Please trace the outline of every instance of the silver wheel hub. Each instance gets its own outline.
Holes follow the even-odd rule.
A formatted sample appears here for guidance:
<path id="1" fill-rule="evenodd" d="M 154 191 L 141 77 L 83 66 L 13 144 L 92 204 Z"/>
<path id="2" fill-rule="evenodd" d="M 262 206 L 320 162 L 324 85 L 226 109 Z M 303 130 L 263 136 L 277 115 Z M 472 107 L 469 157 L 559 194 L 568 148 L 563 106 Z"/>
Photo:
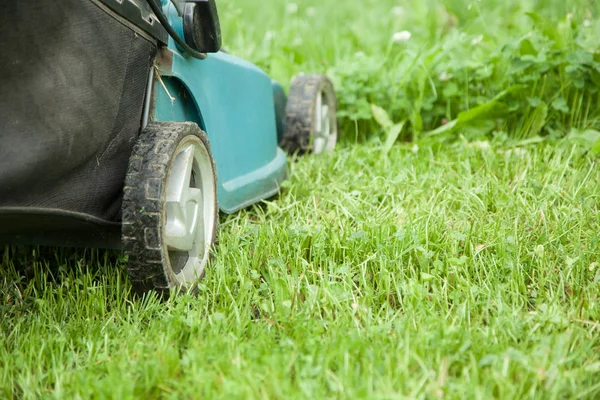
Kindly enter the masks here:
<path id="1" fill-rule="evenodd" d="M 331 112 L 327 97 L 322 91 L 317 96 L 315 107 L 315 133 L 313 139 L 313 153 L 316 154 L 333 151 L 335 147 L 337 138 L 337 134 L 335 121 L 336 117 L 333 112 Z"/>
<path id="2" fill-rule="evenodd" d="M 167 181 L 166 202 L 166 221 L 164 233 L 165 242 L 171 268 L 177 279 L 181 283 L 198 279 L 202 274 L 209 255 L 217 211 L 215 204 L 215 186 L 212 162 L 204 145 L 197 137 L 191 136 L 182 141 L 177 148 Z"/>

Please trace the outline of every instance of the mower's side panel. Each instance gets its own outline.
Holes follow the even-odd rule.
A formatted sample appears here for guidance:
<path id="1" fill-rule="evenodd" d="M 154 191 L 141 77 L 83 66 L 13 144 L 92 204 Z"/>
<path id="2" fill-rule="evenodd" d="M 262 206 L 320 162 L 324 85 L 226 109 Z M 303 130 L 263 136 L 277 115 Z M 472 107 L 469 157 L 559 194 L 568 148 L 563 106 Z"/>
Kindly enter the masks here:
<path id="1" fill-rule="evenodd" d="M 174 50 L 171 69 L 162 73 L 162 83 L 155 86 L 155 110 L 154 119 L 164 121 L 192 120 L 198 123 L 208 134 L 217 167 L 219 183 L 219 205 L 224 212 L 230 213 L 274 194 L 279 190 L 280 184 L 286 177 L 286 156 L 278 146 L 272 81 L 266 74 L 255 66 L 233 56 L 223 53 L 212 54 L 203 60 L 183 56 Z"/>

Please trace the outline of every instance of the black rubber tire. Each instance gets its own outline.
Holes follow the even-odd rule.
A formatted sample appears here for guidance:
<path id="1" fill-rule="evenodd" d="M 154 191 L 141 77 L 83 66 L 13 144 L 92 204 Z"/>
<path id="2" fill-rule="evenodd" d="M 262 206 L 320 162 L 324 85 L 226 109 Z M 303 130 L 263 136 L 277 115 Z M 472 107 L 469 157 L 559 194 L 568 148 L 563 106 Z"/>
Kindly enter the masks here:
<path id="1" fill-rule="evenodd" d="M 218 209 L 216 191 L 217 182 L 216 169 L 212 156 L 208 137 L 195 123 L 185 122 L 153 122 L 148 125 L 140 135 L 134 147 L 130 160 L 125 182 L 122 210 L 122 238 L 124 250 L 128 258 L 128 273 L 135 292 L 140 295 L 154 289 L 163 297 L 168 296 L 172 289 L 188 289 L 178 282 L 172 269 L 164 240 L 166 216 L 166 194 L 167 180 L 177 147 L 182 140 L 190 135 L 197 136 L 205 147 L 211 161 L 214 178 L 214 194 L 216 215 L 214 219 L 213 236 L 210 241 L 211 247 L 215 244 L 218 219 Z"/>
<path id="2" fill-rule="evenodd" d="M 337 100 L 334 88 L 332 83 L 326 75 L 297 75 L 293 80 L 290 89 L 286 108 L 285 129 L 282 140 L 280 142 L 280 147 L 290 154 L 296 153 L 301 154 L 309 153 L 313 152 L 313 137 L 315 133 L 315 108 L 318 94 L 322 92 L 329 106 L 332 117 L 331 121 L 337 140 L 337 118 L 335 117 L 337 110 Z"/>

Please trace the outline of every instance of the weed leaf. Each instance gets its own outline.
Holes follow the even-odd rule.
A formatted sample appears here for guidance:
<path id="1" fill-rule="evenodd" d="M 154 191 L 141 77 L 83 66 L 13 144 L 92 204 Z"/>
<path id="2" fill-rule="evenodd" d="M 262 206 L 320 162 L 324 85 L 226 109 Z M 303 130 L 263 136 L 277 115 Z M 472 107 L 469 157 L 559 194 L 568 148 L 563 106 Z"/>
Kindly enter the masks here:
<path id="1" fill-rule="evenodd" d="M 594 144 L 591 149 L 591 152 L 595 155 L 596 155 L 600 154 L 600 138 L 598 138 Z"/>
<path id="2" fill-rule="evenodd" d="M 529 128 L 527 132 L 526 137 L 537 136 L 541 131 L 543 127 L 546 123 L 548 112 L 548 105 L 544 102 L 540 102 L 534 110 L 530 116 L 528 120 Z"/>
<path id="3" fill-rule="evenodd" d="M 595 130 L 591 129 L 584 130 L 572 129 L 568 136 L 567 135 L 567 140 L 573 142 L 578 143 L 595 154 L 600 153 L 600 131 Z"/>
<path id="4" fill-rule="evenodd" d="M 485 103 L 466 111 L 462 112 L 458 115 L 458 124 L 467 123 L 477 119 L 495 118 L 508 113 L 508 108 L 501 103 L 502 100 L 509 95 L 518 91 L 525 87 L 522 85 L 514 85 L 501 92 L 492 99 Z"/>
<path id="5" fill-rule="evenodd" d="M 405 125 L 406 121 L 402 122 L 394 125 L 389 128 L 386 133 L 386 139 L 383 150 L 383 153 L 386 154 L 390 151 L 403 129 Z"/>
<path id="6" fill-rule="evenodd" d="M 384 130 L 388 131 L 392 127 L 393 123 L 388 114 L 384 109 L 374 104 L 371 104 L 371 109 L 373 116 L 376 121 Z"/>
<path id="7" fill-rule="evenodd" d="M 509 113 L 509 108 L 501 102 L 507 96 L 523 89 L 524 85 L 514 85 L 501 92 L 489 101 L 466 111 L 461 112 L 456 119 L 451 121 L 444 125 L 434 130 L 427 133 L 426 136 L 434 136 L 452 132 L 457 128 L 476 120 L 491 119 L 505 115 Z"/>
<path id="8" fill-rule="evenodd" d="M 435 129 L 427 133 L 426 136 L 437 136 L 445 133 L 449 133 L 453 131 L 453 130 L 456 126 L 458 122 L 459 121 L 455 119 Z"/>

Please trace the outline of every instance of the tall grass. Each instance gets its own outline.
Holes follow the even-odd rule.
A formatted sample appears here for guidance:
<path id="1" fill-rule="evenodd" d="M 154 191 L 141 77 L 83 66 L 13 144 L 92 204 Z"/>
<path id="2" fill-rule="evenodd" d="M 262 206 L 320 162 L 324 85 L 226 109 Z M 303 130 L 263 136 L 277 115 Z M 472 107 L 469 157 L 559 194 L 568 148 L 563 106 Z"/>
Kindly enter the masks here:
<path id="1" fill-rule="evenodd" d="M 599 128 L 597 87 L 600 82 L 600 23 L 598 19 L 600 8 L 595 1 L 464 1 L 450 0 L 404 1 L 363 1 L 358 4 L 310 0 L 293 3 L 271 4 L 267 7 L 257 7 L 254 2 L 242 1 L 228 3 L 225 7 L 229 23 L 225 32 L 226 43 L 237 53 L 254 60 L 277 78 L 287 82 L 293 74 L 304 71 L 328 72 L 334 79 L 339 93 L 343 131 L 349 136 L 364 138 L 378 134 L 372 119 L 370 104 L 374 104 L 387 110 L 394 121 L 407 121 L 406 139 L 418 140 L 424 135 L 453 121 L 463 112 L 482 106 L 490 108 L 451 129 L 445 128 L 443 137 L 451 139 L 461 133 L 469 137 L 488 136 L 495 132 L 505 132 L 520 138 L 540 135 L 564 136 L 572 129 Z M 283 29 L 275 30 L 270 24 L 246 23 L 265 19 L 278 20 Z M 394 32 L 410 31 L 410 40 L 394 42 Z M 501 96 L 508 87 L 512 89 L 508 95 Z"/>

